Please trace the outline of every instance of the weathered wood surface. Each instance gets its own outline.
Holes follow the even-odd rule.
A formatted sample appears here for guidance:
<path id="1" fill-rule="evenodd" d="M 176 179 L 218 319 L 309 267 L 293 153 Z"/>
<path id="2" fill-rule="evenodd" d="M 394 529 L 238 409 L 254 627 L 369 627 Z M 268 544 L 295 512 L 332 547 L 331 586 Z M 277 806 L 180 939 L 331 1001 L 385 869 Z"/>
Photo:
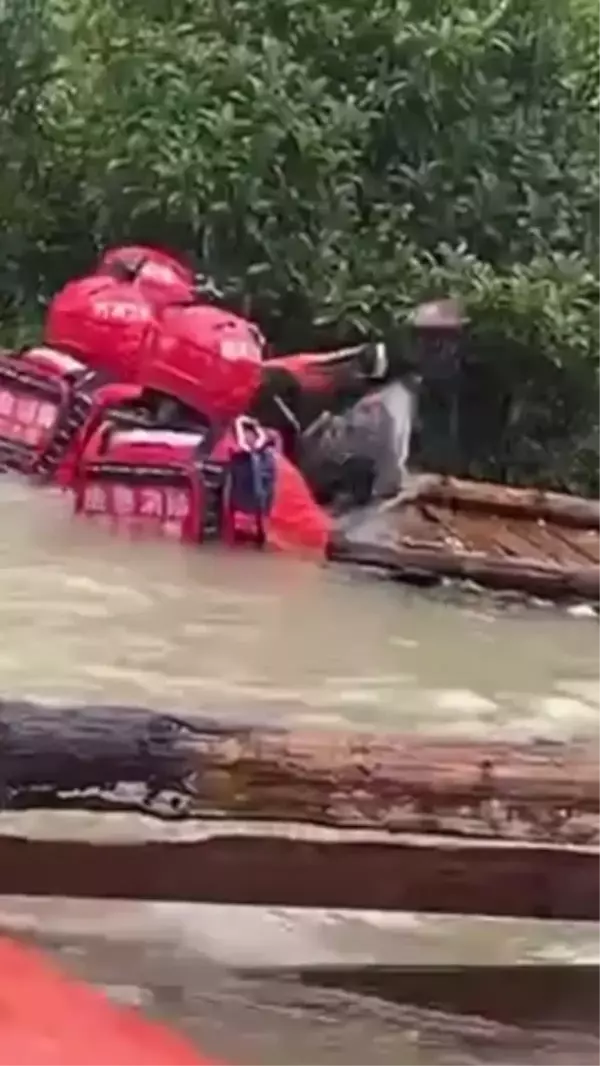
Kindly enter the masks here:
<path id="1" fill-rule="evenodd" d="M 477 743 L 420 736 L 300 732 L 221 720 L 176 717 L 136 708 L 49 708 L 9 701 L 0 703 L 0 833 L 0 892 L 79 894 L 316 906 L 352 906 L 511 914 L 557 915 L 590 919 L 597 915 L 599 778 L 597 743 L 581 739 L 570 744 L 493 742 Z M 94 811 L 125 811 L 178 820 L 158 843 L 75 840 L 14 839 L 10 811 L 52 807 Z M 286 823 L 273 831 L 236 832 L 213 827 L 226 819 Z M 177 840 L 177 826 L 200 829 L 199 820 L 214 826 L 191 842 Z M 318 836 L 318 826 L 332 827 L 326 839 Z M 361 840 L 348 833 L 357 829 L 371 835 Z M 95 819 L 110 826 L 110 814 Z M 300 832 L 297 823 L 312 823 Z"/>
<path id="2" fill-rule="evenodd" d="M 421 501 L 433 503 L 455 509 L 473 509 L 518 518 L 540 520 L 583 529 L 600 529 L 600 501 L 593 499 L 541 490 L 520 488 L 485 482 L 480 482 L 449 477 L 432 475 L 423 479 L 422 486 L 416 497 Z"/>
<path id="3" fill-rule="evenodd" d="M 458 581 L 468 581 L 495 591 L 514 591 L 524 595 L 556 601 L 586 600 L 597 604 L 600 599 L 598 501 L 552 493 L 462 480 L 430 474 L 416 477 L 397 498 L 341 518 L 328 550 L 333 561 L 379 568 L 401 581 L 433 585 L 446 578 Z"/>
<path id="4" fill-rule="evenodd" d="M 431 549 L 370 544 L 338 538 L 332 543 L 329 556 L 336 561 L 383 568 L 403 579 L 429 575 L 432 579 L 446 577 L 459 580 L 468 580 L 495 590 L 519 590 L 528 595 L 555 600 L 581 598 L 596 602 L 600 597 L 600 568 L 593 566 L 565 567 L 532 559 L 495 557 L 481 553 L 460 551 L 440 546 Z"/>
<path id="5" fill-rule="evenodd" d="M 4 808 L 69 806 L 84 809 L 133 809 L 165 816 L 259 818 L 398 831 L 427 832 L 578 843 L 597 839 L 600 795 L 596 738 L 569 743 L 452 740 L 415 734 L 395 735 L 360 732 L 293 731 L 220 719 L 178 717 L 129 707 L 46 708 L 28 702 L 0 702 L 0 783 Z"/>

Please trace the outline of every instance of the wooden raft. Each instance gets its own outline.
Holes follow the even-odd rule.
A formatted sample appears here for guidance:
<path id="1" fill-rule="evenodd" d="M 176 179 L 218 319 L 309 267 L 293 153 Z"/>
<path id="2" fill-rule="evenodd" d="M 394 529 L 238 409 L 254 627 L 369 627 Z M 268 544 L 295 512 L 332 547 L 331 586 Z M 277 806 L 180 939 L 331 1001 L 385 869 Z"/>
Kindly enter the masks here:
<path id="1" fill-rule="evenodd" d="M 0 893 L 178 900 L 248 904 L 411 910 L 597 920 L 599 885 L 598 845 L 599 771 L 596 738 L 563 744 L 539 741 L 475 743 L 414 735 L 289 731 L 260 725 L 194 717 L 186 719 L 131 707 L 47 708 L 28 703 L 0 701 Z"/>
<path id="2" fill-rule="evenodd" d="M 394 500 L 369 510 L 368 523 L 358 521 L 352 532 L 344 530 L 333 538 L 330 554 L 333 560 L 379 567 L 400 579 L 437 582 L 445 578 L 473 582 L 483 587 L 557 601 L 585 600 L 597 603 L 600 598 L 600 502 L 581 497 L 454 478 L 433 474 L 416 477 L 412 486 Z"/>

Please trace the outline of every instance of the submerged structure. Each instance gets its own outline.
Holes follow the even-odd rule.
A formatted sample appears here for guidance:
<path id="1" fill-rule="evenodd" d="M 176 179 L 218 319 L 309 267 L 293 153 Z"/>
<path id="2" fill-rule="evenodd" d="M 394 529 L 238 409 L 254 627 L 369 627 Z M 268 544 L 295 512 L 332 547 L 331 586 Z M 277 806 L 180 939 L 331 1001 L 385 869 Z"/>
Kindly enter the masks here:
<path id="1" fill-rule="evenodd" d="M 380 568 L 401 580 L 419 584 L 432 584 L 446 579 L 468 581 L 495 591 L 512 591 L 540 599 L 569 602 L 584 600 L 598 604 L 600 583 L 600 509 L 597 501 L 561 494 L 462 480 L 441 475 L 425 475 L 416 478 L 395 499 L 349 514 L 333 550 L 334 558 Z"/>

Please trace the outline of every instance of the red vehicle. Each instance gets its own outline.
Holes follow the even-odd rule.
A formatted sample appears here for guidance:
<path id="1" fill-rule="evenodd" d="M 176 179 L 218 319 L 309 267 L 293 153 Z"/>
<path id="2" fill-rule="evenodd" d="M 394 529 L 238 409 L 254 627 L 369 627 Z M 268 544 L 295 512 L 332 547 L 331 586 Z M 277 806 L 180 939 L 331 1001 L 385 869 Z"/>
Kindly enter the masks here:
<path id="1" fill-rule="evenodd" d="M 40 953 L 3 937 L 0 941 L 0 1066 L 135 1066 L 217 1066 L 215 1059 L 203 1057 L 181 1037 L 130 1009 L 117 1007 L 95 990 L 65 977 Z"/>
<path id="2" fill-rule="evenodd" d="M 325 395 L 354 380 L 377 375 L 380 345 L 321 355 L 310 353 L 263 362 L 265 341 L 255 325 L 195 294 L 196 280 L 190 269 L 173 256 L 158 249 L 131 246 L 107 251 L 94 275 L 68 283 L 50 303 L 44 333 L 44 345 L 0 358 L 0 464 L 73 489 L 77 512 L 135 532 L 150 532 L 195 542 L 213 538 L 325 551 L 331 527 L 330 518 L 315 502 L 306 482 L 290 458 L 293 448 L 282 449 L 282 438 L 248 416 L 265 386 L 274 401 L 282 379 L 304 394 Z"/>
<path id="3" fill-rule="evenodd" d="M 190 304 L 167 308 L 155 319 L 138 372 L 139 392 L 133 403 L 110 406 L 81 444 L 72 477 L 77 512 L 141 535 L 147 532 L 195 543 L 212 539 L 325 552 L 331 527 L 329 516 L 317 505 L 298 469 L 283 455 L 277 438 L 246 413 L 261 380 L 261 350 L 252 324 L 226 311 L 205 305 Z"/>
<path id="4" fill-rule="evenodd" d="M 24 473 L 51 479 L 85 427 L 89 430 L 104 406 L 131 395 L 128 386 L 120 393 L 118 386 L 137 383 L 138 363 L 145 350 L 146 336 L 156 314 L 169 302 L 192 299 L 194 275 L 177 260 L 161 250 L 134 247 L 107 251 L 94 275 L 69 282 L 51 301 L 46 318 L 43 345 L 0 357 L 0 463 Z"/>

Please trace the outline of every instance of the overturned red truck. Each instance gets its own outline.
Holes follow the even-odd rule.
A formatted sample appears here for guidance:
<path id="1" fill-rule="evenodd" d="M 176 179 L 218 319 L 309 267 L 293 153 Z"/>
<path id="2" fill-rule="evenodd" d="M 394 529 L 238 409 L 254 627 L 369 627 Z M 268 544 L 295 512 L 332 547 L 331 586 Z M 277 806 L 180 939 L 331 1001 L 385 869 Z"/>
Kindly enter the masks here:
<path id="1" fill-rule="evenodd" d="M 316 501 L 283 435 L 250 415 L 267 376 L 282 366 L 301 391 L 324 392 L 338 380 L 337 367 L 356 364 L 356 351 L 322 356 L 308 353 L 264 362 L 266 342 L 256 325 L 213 302 L 206 286 L 199 292 L 194 274 L 175 257 L 159 249 L 132 246 L 107 251 L 91 276 L 69 282 L 53 299 L 47 312 L 42 345 L 0 357 L 0 464 L 39 481 L 56 483 L 72 495 L 75 512 L 116 528 L 197 543 L 212 540 L 324 553 L 331 533 L 331 517 Z M 385 351 L 379 345 L 366 346 L 368 367 L 359 364 L 362 377 L 381 375 Z"/>

